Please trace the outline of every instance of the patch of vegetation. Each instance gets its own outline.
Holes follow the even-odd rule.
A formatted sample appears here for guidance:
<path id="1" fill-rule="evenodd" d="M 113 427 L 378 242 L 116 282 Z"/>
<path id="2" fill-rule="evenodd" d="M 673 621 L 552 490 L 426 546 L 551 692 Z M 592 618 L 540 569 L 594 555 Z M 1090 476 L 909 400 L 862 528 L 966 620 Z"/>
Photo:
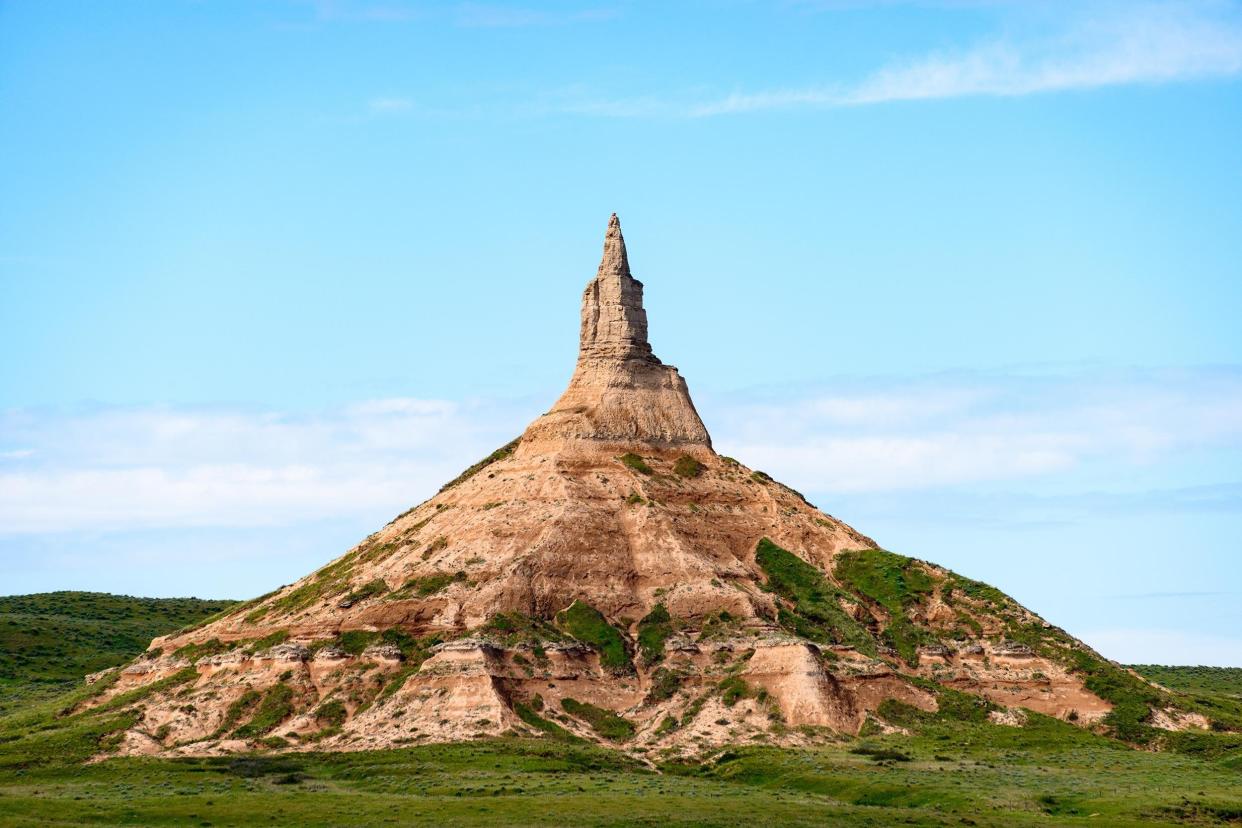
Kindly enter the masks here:
<path id="1" fill-rule="evenodd" d="M 558 625 L 572 637 L 595 648 L 600 655 L 601 665 L 614 672 L 629 672 L 632 668 L 624 637 L 620 631 L 608 623 L 602 614 L 588 604 L 577 599 L 571 606 L 557 614 L 556 619 Z"/>
<path id="2" fill-rule="evenodd" d="M 756 562 L 768 577 L 768 588 L 793 604 L 792 608 L 781 607 L 777 622 L 795 634 L 813 641 L 852 646 L 860 652 L 870 655 L 876 654 L 875 642 L 864 628 L 841 608 L 838 599 L 844 594 L 827 580 L 820 571 L 792 553 L 778 546 L 766 537 L 759 541 L 756 550 Z"/>
<path id="3" fill-rule="evenodd" d="M 754 695 L 748 684 L 738 676 L 731 676 L 720 683 L 717 688 L 720 692 L 723 704 L 727 707 L 733 707 L 739 701 L 745 698 L 749 698 Z"/>
<path id="4" fill-rule="evenodd" d="M 953 572 L 945 581 L 942 587 L 942 596 L 946 603 L 952 604 L 955 595 L 959 593 L 986 605 L 994 611 L 1009 608 L 1012 604 L 1011 599 L 998 589 L 985 583 L 967 578 Z"/>
<path id="5" fill-rule="evenodd" d="M 931 577 L 916 560 L 878 549 L 868 549 L 843 553 L 838 556 L 834 572 L 835 577 L 854 592 L 883 606 L 889 612 L 890 620 L 884 631 L 885 639 L 907 663 L 918 664 L 917 647 L 933 640 L 925 630 L 911 623 L 906 613 L 907 609 L 930 596 L 934 587 Z"/>
<path id="6" fill-rule="evenodd" d="M 272 611 L 289 614 L 310 606 L 325 598 L 340 594 L 350 589 L 350 577 L 356 564 L 359 551 L 355 550 L 322 568 L 307 579 L 305 583 L 265 605 L 246 616 L 246 620 L 253 623 Z"/>
<path id="7" fill-rule="evenodd" d="M 224 716 L 212 737 L 218 738 L 233 729 L 241 719 L 253 710 L 262 698 L 262 694 L 249 687 L 242 695 L 232 702 L 226 710 Z"/>
<path id="8" fill-rule="evenodd" d="M 556 723 L 542 717 L 529 705 L 516 701 L 513 706 L 515 712 L 522 721 L 553 738 L 564 741 L 577 742 L 584 741 Z"/>
<path id="9" fill-rule="evenodd" d="M 252 739 L 265 735 L 291 715 L 293 711 L 293 689 L 282 683 L 274 685 L 267 690 L 250 721 L 234 732 L 235 738 Z"/>
<path id="10" fill-rule="evenodd" d="M 1141 665 L 1134 665 L 1129 667 L 1146 678 L 1176 691 L 1190 692 L 1237 699 L 1242 699 L 1242 668 L 1228 667 Z"/>
<path id="11" fill-rule="evenodd" d="M 505 459 L 512 455 L 520 443 L 520 437 L 511 441 L 493 452 L 486 457 L 470 466 L 454 479 L 443 485 L 439 491 L 443 492 L 456 486 L 466 481 L 482 470 L 495 463 Z"/>
<path id="12" fill-rule="evenodd" d="M 189 643 L 178 648 L 172 653 L 175 658 L 184 659 L 193 663 L 204 657 L 225 653 L 242 646 L 240 641 L 222 642 L 216 637 L 203 642 L 199 643 Z"/>
<path id="13" fill-rule="evenodd" d="M 626 741 L 634 734 L 634 725 L 612 711 L 567 697 L 562 699 L 561 706 L 566 713 L 585 722 L 600 736 L 611 741 Z"/>
<path id="14" fill-rule="evenodd" d="M 532 646 L 538 658 L 543 642 L 563 642 L 569 639 L 565 632 L 541 619 L 518 613 L 497 613 L 475 632 L 507 648 L 512 648 L 522 645 Z"/>
<path id="15" fill-rule="evenodd" d="M 618 459 L 622 464 L 631 469 L 644 475 L 650 475 L 655 474 L 653 470 L 645 461 L 642 457 L 634 453 L 630 452 L 619 457 Z"/>
<path id="16" fill-rule="evenodd" d="M 702 463 L 692 456 L 687 455 L 683 455 L 676 460 L 674 467 L 674 473 L 679 476 L 685 478 L 693 478 L 697 477 L 704 471 L 705 467 Z"/>
<path id="17" fill-rule="evenodd" d="M 889 761 L 908 762 L 913 758 L 908 754 L 899 750 L 863 743 L 850 749 L 851 753 L 864 756 L 874 761 Z"/>
<path id="18" fill-rule="evenodd" d="M 392 594 L 392 599 L 400 599 L 412 596 L 417 597 L 426 597 L 442 591 L 452 584 L 466 582 L 467 578 L 465 571 L 460 570 L 454 573 L 438 572 L 432 575 L 409 579 L 400 589 Z"/>
<path id="19" fill-rule="evenodd" d="M 682 674 L 663 667 L 654 670 L 650 687 L 645 700 L 646 705 L 673 698 L 679 688 L 683 678 Z"/>
<path id="20" fill-rule="evenodd" d="M 237 606 L 235 601 L 190 598 L 152 599 L 87 592 L 54 592 L 38 594 L 0 597 L 0 714 L 15 709 L 17 705 L 61 693 L 78 683 L 83 676 L 125 663 L 145 650 L 153 638 L 170 633 Z"/>
<path id="21" fill-rule="evenodd" d="M 380 633 L 362 630 L 351 630 L 340 633 L 333 644 L 345 652 L 355 656 L 361 655 L 364 651 L 380 637 Z"/>
<path id="22" fill-rule="evenodd" d="M 314 716 L 317 721 L 325 723 L 329 726 L 336 726 L 338 727 L 344 723 L 347 717 L 347 710 L 343 702 L 337 699 L 331 699 L 321 704 L 314 712 Z"/>
<path id="23" fill-rule="evenodd" d="M 773 478 L 766 473 L 755 469 L 750 475 L 751 479 L 756 482 L 762 484 L 773 482 Z"/>
<path id="24" fill-rule="evenodd" d="M 346 608 L 364 600 L 382 595 L 388 591 L 387 583 L 381 578 L 376 578 L 349 592 L 340 603 L 341 607 Z"/>
<path id="25" fill-rule="evenodd" d="M 673 631 L 672 620 L 663 603 L 657 603 L 647 615 L 638 623 L 638 647 L 646 664 L 653 664 L 663 659 L 665 642 Z"/>
<path id="26" fill-rule="evenodd" d="M 251 641 L 247 646 L 248 651 L 252 653 L 257 653 L 286 642 L 290 636 L 288 630 L 278 630 L 266 636 Z"/>
<path id="27" fill-rule="evenodd" d="M 626 503 L 629 505 L 644 505 L 647 501 L 642 496 L 635 492 L 632 492 L 626 499 Z"/>
<path id="28" fill-rule="evenodd" d="M 190 665 L 169 676 L 136 688 L 127 692 L 116 695 L 94 709 L 97 713 L 121 709 L 143 700 L 149 697 L 197 680 L 198 674 L 197 669 Z"/>

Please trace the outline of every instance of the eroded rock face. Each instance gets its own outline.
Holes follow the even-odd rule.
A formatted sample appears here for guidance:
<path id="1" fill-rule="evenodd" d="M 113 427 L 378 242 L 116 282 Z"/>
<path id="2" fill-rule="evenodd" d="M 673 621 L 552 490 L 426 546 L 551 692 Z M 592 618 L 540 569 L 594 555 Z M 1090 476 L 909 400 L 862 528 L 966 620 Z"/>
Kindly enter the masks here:
<path id="1" fill-rule="evenodd" d="M 633 279 L 616 215 L 608 223 L 601 266 L 584 291 L 578 361 L 566 392 L 522 436 L 319 571 L 206 625 L 161 638 L 88 705 L 149 687 L 123 753 L 210 754 L 255 748 L 350 750 L 472 738 L 512 731 L 535 735 L 567 730 L 585 738 L 680 753 L 726 743 L 802 744 L 820 734 L 857 733 L 867 722 L 892 730 L 878 713 L 887 700 L 931 715 L 940 703 L 926 680 L 1015 706 L 1093 722 L 1109 710 L 1069 669 L 1004 636 L 1013 626 L 1039 628 L 1036 616 L 933 565 L 901 558 L 916 591 L 897 602 L 852 583 L 838 563 L 862 555 L 884 556 L 874 542 L 766 475 L 715 453 L 681 376 L 651 353 L 641 283 Z"/>
<path id="2" fill-rule="evenodd" d="M 613 213 L 606 232 L 603 254 L 596 276 L 583 293 L 578 361 L 567 390 L 548 413 L 530 425 L 523 436 L 519 452 L 530 455 L 573 450 L 580 441 L 615 444 L 617 448 L 649 447 L 710 449 L 710 438 L 692 403 L 685 381 L 673 366 L 661 364 L 649 344 L 642 283 L 632 277 L 619 221 Z"/>

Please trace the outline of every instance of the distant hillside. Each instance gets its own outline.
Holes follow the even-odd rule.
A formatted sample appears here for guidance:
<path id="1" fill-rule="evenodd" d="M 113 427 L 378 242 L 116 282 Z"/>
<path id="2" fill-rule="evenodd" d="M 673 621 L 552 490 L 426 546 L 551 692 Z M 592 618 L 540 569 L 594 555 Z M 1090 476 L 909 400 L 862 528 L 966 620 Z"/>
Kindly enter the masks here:
<path id="1" fill-rule="evenodd" d="M 1173 690 L 1242 699 L 1242 668 L 1193 666 L 1132 665 L 1132 669 L 1147 678 Z"/>
<path id="2" fill-rule="evenodd" d="M 0 597 L 0 688 L 6 691 L 0 705 L 0 713 L 18 696 L 42 690 L 58 690 L 92 672 L 120 664 L 146 649 L 152 638 L 178 629 L 232 606 L 235 601 L 188 598 L 156 599 L 68 591 L 29 595 Z"/>

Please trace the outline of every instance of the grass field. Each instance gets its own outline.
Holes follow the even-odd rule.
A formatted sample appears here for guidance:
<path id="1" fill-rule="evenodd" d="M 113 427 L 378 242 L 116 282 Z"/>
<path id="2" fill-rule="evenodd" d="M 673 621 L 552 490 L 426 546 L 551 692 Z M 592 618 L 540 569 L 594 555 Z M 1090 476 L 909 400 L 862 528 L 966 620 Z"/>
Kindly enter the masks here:
<path id="1" fill-rule="evenodd" d="M 840 740 L 812 749 L 747 748 L 718 752 L 692 763 L 661 765 L 573 740 L 516 738 L 348 754 L 261 754 L 185 760 L 115 758 L 88 764 L 88 758 L 107 752 L 117 732 L 133 722 L 132 714 L 106 708 L 66 716 L 70 704 L 93 692 L 76 681 L 71 691 L 59 678 L 35 684 L 44 690 L 18 699 L 0 719 L 0 826 L 155 825 L 647 825 L 1043 826 L 1242 825 L 1242 734 L 1203 734 L 1174 751 L 1137 750 L 1056 720 L 1032 714 L 1023 727 L 996 726 L 977 716 L 926 713 L 894 706 L 885 717 L 905 725 L 911 733 Z M 1172 687 L 1207 697 L 1233 697 L 1240 673 L 1199 668 L 1142 668 L 1143 673 Z M 41 614 L 56 619 L 108 603 L 61 601 L 61 612 Z M 69 666 L 42 663 L 26 654 L 36 676 L 57 678 Z M 110 658 L 119 659 L 126 640 L 108 635 Z M 88 633 L 74 647 L 89 651 Z M 0 697 L 14 700 L 6 685 Z M 12 651 L 0 654 L 14 664 Z"/>
<path id="2" fill-rule="evenodd" d="M 83 675 L 124 663 L 145 650 L 155 636 L 166 634 L 231 606 L 235 602 L 224 600 L 202 600 L 194 598 L 155 599 L 82 592 L 55 592 L 30 595 L 0 597 L 0 715 L 55 695 L 80 683 Z"/>
<path id="3" fill-rule="evenodd" d="M 1242 668 L 1190 666 L 1133 665 L 1132 669 L 1149 679 L 1175 690 L 1242 700 Z"/>

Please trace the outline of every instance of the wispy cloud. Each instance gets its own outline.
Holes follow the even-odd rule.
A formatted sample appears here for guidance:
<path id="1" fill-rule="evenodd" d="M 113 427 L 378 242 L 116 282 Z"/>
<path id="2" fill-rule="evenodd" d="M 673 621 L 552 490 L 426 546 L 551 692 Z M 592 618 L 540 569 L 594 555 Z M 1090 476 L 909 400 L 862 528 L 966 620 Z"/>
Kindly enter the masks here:
<path id="1" fill-rule="evenodd" d="M 1242 449 L 1242 373 L 1226 371 L 1074 377 L 938 377 L 849 388 L 843 385 L 826 394 L 791 400 L 707 401 L 719 448 L 813 492 L 834 493 L 905 490 L 996 481 L 1027 480 L 1078 471 L 1096 464 L 1141 467 L 1196 450 Z"/>
<path id="2" fill-rule="evenodd" d="M 367 103 L 368 108 L 372 113 L 387 114 L 406 112 L 413 108 L 414 103 L 410 98 L 391 96 L 384 96 L 370 99 Z"/>
<path id="3" fill-rule="evenodd" d="M 982 96 L 1017 96 L 1131 84 L 1149 84 L 1235 76 L 1242 73 L 1242 14 L 1234 3 L 1189 1 L 1176 3 L 1055 5 L 1062 18 L 1054 32 L 1042 36 L 998 35 L 961 50 L 948 50 L 895 61 L 854 82 L 826 81 L 747 91 L 694 100 L 657 96 L 622 99 L 584 99 L 570 102 L 566 108 L 579 113 L 619 117 L 654 116 L 706 117 L 768 110 L 865 106 L 892 102 Z"/>
<path id="4" fill-rule="evenodd" d="M 719 449 L 810 493 L 830 495 L 922 491 L 918 499 L 943 516 L 964 510 L 970 520 L 1067 521 L 1101 513 L 1235 511 L 1242 507 L 1242 486 L 1235 481 L 1153 491 L 1105 490 L 1072 481 L 1083 470 L 1105 470 L 1098 478 L 1123 481 L 1137 471 L 1202 453 L 1242 452 L 1242 371 L 1220 370 L 1161 375 L 1127 375 L 1048 378 L 942 377 L 842 385 L 829 394 L 796 397 L 704 399 L 702 407 Z M 16 409 L 0 414 L 0 534 L 119 530 L 175 526 L 264 526 L 402 510 L 521 429 L 539 406 L 385 398 L 309 415 L 224 409 L 106 408 L 71 414 Z M 1027 481 L 1068 481 L 1059 494 L 1012 496 L 1006 493 Z M 937 500 L 936 490 L 963 485 L 978 487 L 981 494 Z"/>
<path id="5" fill-rule="evenodd" d="M 467 27 L 494 28 L 512 28 L 534 26 L 550 26 L 603 21 L 615 18 L 619 12 L 611 8 L 566 8 L 559 9 L 518 7 L 508 4 L 464 3 L 457 7 L 456 24 Z"/>

